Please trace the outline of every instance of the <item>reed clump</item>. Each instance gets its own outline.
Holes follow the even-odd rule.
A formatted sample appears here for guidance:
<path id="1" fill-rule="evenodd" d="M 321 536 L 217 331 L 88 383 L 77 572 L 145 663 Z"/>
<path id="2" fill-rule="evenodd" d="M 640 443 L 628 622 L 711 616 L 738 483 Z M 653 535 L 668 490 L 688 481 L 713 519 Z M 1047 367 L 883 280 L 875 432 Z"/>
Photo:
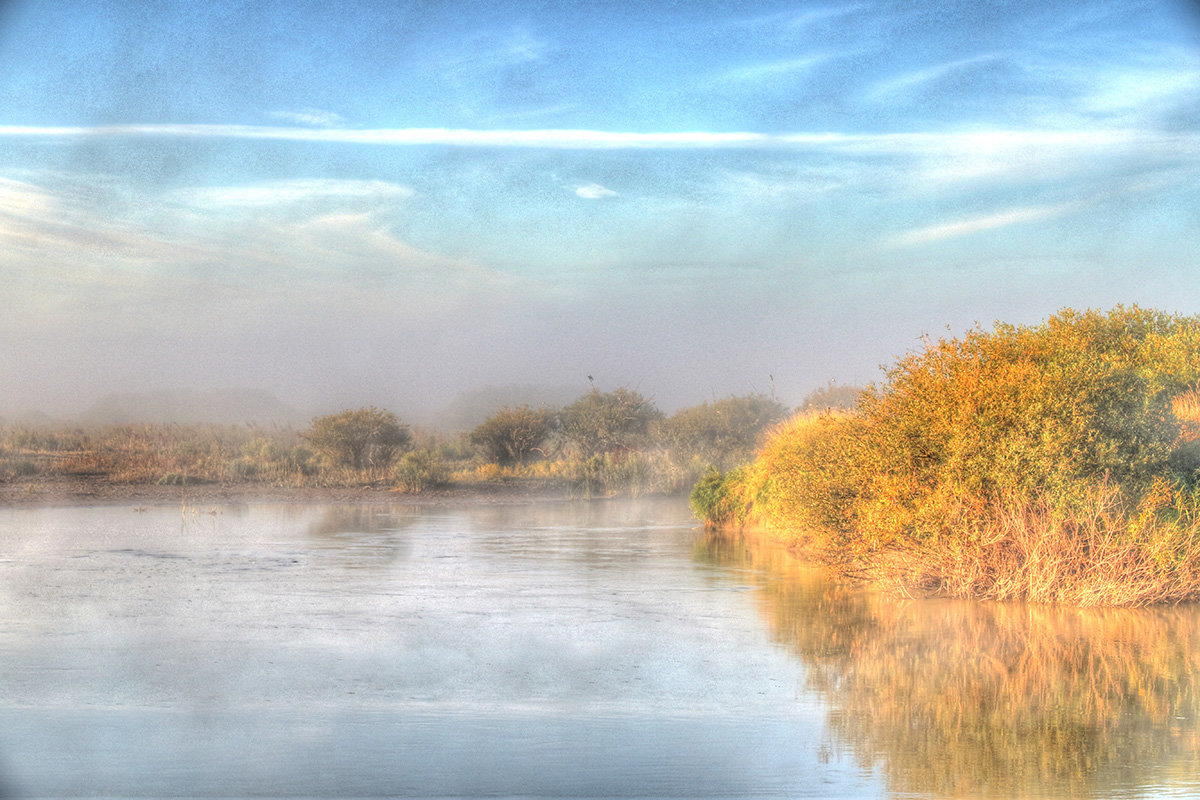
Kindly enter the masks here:
<path id="1" fill-rule="evenodd" d="M 282 486 L 307 485 L 314 480 L 320 468 L 315 455 L 292 429 L 239 426 L 148 424 L 85 429 L 38 430 L 19 427 L 0 428 L 0 480 L 62 476 L 90 477 L 120 484 L 156 484 L 167 485 L 257 483 Z"/>
<path id="2" fill-rule="evenodd" d="M 1180 317 L 1134 307 L 1104 313 L 1065 311 L 1039 326 L 996 325 L 992 330 L 976 329 L 962 338 L 930 342 L 886 371 L 886 381 L 863 392 L 854 411 L 801 414 L 776 429 L 752 465 L 721 480 L 729 484 L 706 494 L 741 498 L 741 511 L 698 509 L 716 523 L 741 518 L 775 531 L 844 575 L 889 585 L 904 593 L 1096 605 L 1142 605 L 1200 598 L 1200 395 L 1200 318 Z"/>

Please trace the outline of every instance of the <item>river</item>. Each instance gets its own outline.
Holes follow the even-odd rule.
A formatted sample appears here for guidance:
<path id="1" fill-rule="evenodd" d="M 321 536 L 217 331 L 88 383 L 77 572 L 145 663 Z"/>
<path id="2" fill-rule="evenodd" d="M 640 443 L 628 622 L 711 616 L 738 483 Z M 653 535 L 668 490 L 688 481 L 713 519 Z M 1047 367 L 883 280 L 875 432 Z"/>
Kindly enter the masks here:
<path id="1" fill-rule="evenodd" d="M 767 543 L 705 535 L 678 498 L 518 506 L 345 506 L 93 507 L 0 510 L 0 789 L 14 797 L 1178 797 L 1200 795 L 1196 680 L 1200 672 L 1200 615 L 1192 608 L 1092 611 L 897 599 L 829 582 Z"/>

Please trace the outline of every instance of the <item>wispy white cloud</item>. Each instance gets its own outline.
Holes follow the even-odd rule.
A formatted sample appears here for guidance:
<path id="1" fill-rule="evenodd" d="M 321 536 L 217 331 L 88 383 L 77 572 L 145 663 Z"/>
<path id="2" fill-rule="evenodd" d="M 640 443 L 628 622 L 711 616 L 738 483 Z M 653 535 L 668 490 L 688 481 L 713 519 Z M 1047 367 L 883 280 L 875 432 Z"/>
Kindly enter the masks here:
<path id="1" fill-rule="evenodd" d="M 68 255 L 87 265 L 82 271 L 93 270 L 111 259 L 129 258 L 131 263 L 162 257 L 165 252 L 161 244 L 137 225 L 124 220 L 107 217 L 95 208 L 92 199 L 70 192 L 59 192 L 30 183 L 0 178 L 0 249 L 6 253 L 10 266 L 25 259 L 48 268 L 58 256 Z"/>
<path id="2" fill-rule="evenodd" d="M 520 26 L 504 31 L 483 31 L 474 33 L 447 50 L 437 64 L 439 70 L 454 70 L 470 72 L 482 72 L 527 64 L 541 60 L 551 48 L 550 43 L 526 28 Z"/>
<path id="3" fill-rule="evenodd" d="M 410 187 L 383 181 L 317 179 L 313 180 L 298 179 L 246 185 L 189 188 L 173 193 L 173 197 L 189 204 L 219 207 L 263 208 L 306 203 L 368 200 L 377 201 L 395 201 L 409 198 L 414 194 Z"/>
<path id="4" fill-rule="evenodd" d="M 185 137 L 204 138 L 230 138 L 408 146 L 438 145 L 472 147 L 575 149 L 630 149 L 803 148 L 836 150 L 852 154 L 895 155 L 936 152 L 948 148 L 1102 147 L 1134 144 L 1194 154 L 1200 134 L 1163 132 L 1133 128 L 972 130 L 925 133 L 847 134 L 832 132 L 804 132 L 773 134 L 739 131 L 625 132 L 578 129 L 494 130 L 430 128 L 374 129 L 335 129 L 210 124 L 133 124 L 97 126 L 34 126 L 0 125 L 0 137 L 21 138 Z"/>
<path id="5" fill-rule="evenodd" d="M 1094 113 L 1127 114 L 1131 112 L 1140 112 L 1148 107 L 1160 104 L 1182 96 L 1194 97 L 1200 89 L 1200 60 L 1194 58 L 1189 68 L 1165 67 L 1130 70 L 1108 75 L 1094 81 L 1090 91 L 1081 98 L 1080 104 L 1085 111 Z"/>
<path id="6" fill-rule="evenodd" d="M 1020 224 L 1036 222 L 1056 217 L 1079 208 L 1079 203 L 1064 203 L 1016 208 L 996 213 L 960 219 L 953 222 L 917 228 L 893 238 L 889 244 L 895 246 L 909 246 L 931 243 Z"/>
<path id="7" fill-rule="evenodd" d="M 1065 45 L 1049 52 L 1021 55 L 1021 69 L 1036 81 L 1040 96 L 1025 99 L 1030 112 L 1025 119 L 1056 127 L 1118 126 L 1146 126 L 1170 116 L 1176 109 L 1189 118 L 1200 99 L 1200 56 L 1193 49 L 1146 42 L 1133 38 L 1105 48 L 1084 58 L 1070 58 Z"/>
<path id="8" fill-rule="evenodd" d="M 580 197 L 586 199 L 599 199 L 617 196 L 617 192 L 595 183 L 591 183 L 577 188 L 574 193 Z"/>
<path id="9" fill-rule="evenodd" d="M 382 129 L 317 129 L 289 127 L 207 124 L 132 124 L 99 126 L 0 126 L 0 137 L 183 137 L 310 141 L 409 146 L 434 145 L 481 147 L 521 147 L 579 149 L 676 148 L 749 147 L 776 144 L 797 144 L 802 140 L 827 141 L 837 136 L 824 134 L 803 134 L 786 137 L 744 132 L 721 133 L 697 132 L 634 133 L 571 129 L 521 130 L 486 130 L 430 128 Z"/>
<path id="10" fill-rule="evenodd" d="M 575 103 L 558 103 L 549 105 L 529 108 L 513 108 L 496 111 L 480 119 L 491 123 L 500 124 L 510 124 L 517 120 L 522 120 L 551 117 L 578 109 L 579 105 Z"/>
<path id="11" fill-rule="evenodd" d="M 44 217 L 53 211 L 54 204 L 51 195 L 38 187 L 28 183 L 0 177 L 0 214 L 16 217 Z"/>
<path id="12" fill-rule="evenodd" d="M 906 94 L 919 89 L 925 85 L 938 82 L 964 70 L 982 65 L 999 63 L 1006 58 L 1003 54 L 987 53 L 946 62 L 896 75 L 875 83 L 864 94 L 865 98 L 874 102 L 889 101 L 899 94 Z"/>
<path id="13" fill-rule="evenodd" d="M 737 27 L 770 31 L 777 34 L 781 31 L 792 32 L 805 30 L 816 24 L 839 17 L 849 15 L 870 7 L 870 4 L 860 3 L 853 3 L 845 5 L 784 11 L 745 19 L 735 20 L 732 24 Z"/>
<path id="14" fill-rule="evenodd" d="M 829 54 L 818 54 L 800 58 L 750 64 L 728 70 L 716 76 L 712 82 L 717 84 L 726 83 L 753 83 L 778 79 L 806 71 L 835 57 Z"/>
<path id="15" fill-rule="evenodd" d="M 237 273 L 226 276 L 232 281 L 249 281 L 257 286 L 275 286 L 274 291 L 289 294 L 306 289 L 355 295 L 362 291 L 384 291 L 383 303 L 397 302 L 397 293 L 405 293 L 413 300 L 418 295 L 427 306 L 454 301 L 460 291 L 499 290 L 507 281 L 501 274 L 464 259 L 453 258 L 417 248 L 397 236 L 370 213 L 331 212 L 296 221 L 280 221 L 258 224 L 242 231 L 241 241 L 232 246 L 218 240 L 212 256 L 226 262 L 240 263 Z"/>
<path id="16" fill-rule="evenodd" d="M 346 125 L 346 119 L 335 112 L 312 108 L 306 108 L 298 111 L 279 110 L 270 112 L 270 117 L 290 123 L 318 127 L 337 127 Z"/>
<path id="17" fill-rule="evenodd" d="M 318 181 L 200 190 L 119 203 L 126 213 L 114 214 L 98 208 L 94 198 L 0 177 L 0 250 L 7 254 L 0 266 L 0 278 L 14 303 L 30 313 L 115 313 L 116 308 L 139 309 L 144 319 L 162 321 L 199 296 L 222 296 L 228 304 L 224 313 L 257 308 L 279 311 L 294 301 L 319 302 L 321 297 L 401 306 L 415 313 L 431 313 L 479 291 L 504 291 L 513 281 L 508 275 L 467 260 L 417 248 L 396 235 L 374 210 L 343 201 L 374 195 L 405 197 L 408 189 L 384 182 Z M 258 206 L 303 197 L 317 198 L 314 205 L 288 206 L 286 215 L 221 214 L 227 204 Z M 142 215 L 147 204 L 155 205 L 154 214 Z"/>
<path id="18" fill-rule="evenodd" d="M 746 201 L 776 205 L 781 204 L 790 205 L 815 201 L 845 186 L 845 179 L 829 169 L 804 169 L 793 172 L 780 174 L 766 174 L 747 171 L 725 171 L 718 178 L 720 190 L 727 194 Z"/>

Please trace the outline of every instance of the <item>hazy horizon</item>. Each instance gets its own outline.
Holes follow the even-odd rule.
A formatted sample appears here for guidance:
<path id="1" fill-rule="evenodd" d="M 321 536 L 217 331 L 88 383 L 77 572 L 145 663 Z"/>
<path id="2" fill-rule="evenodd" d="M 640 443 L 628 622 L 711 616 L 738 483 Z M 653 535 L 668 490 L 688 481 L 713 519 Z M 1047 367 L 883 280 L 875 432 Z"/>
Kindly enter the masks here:
<path id="1" fill-rule="evenodd" d="M 529 385 L 488 386 L 465 391 L 440 406 L 381 401 L 328 402 L 307 406 L 298 405 L 273 392 L 243 387 L 222 387 L 199 389 L 192 387 L 171 387 L 153 390 L 109 393 L 73 412 L 51 414 L 36 408 L 0 410 L 0 423 L 39 427 L 78 426 L 89 428 L 134 424 L 209 424 L 299 428 L 307 426 L 314 417 L 370 405 L 396 413 L 401 422 L 422 431 L 452 434 L 471 430 L 499 410 L 521 406 L 561 409 L 592 390 L 607 391 L 622 387 L 604 387 L 588 384 L 581 390 L 565 386 Z M 732 396 L 728 395 L 697 398 L 678 405 L 663 405 L 651 394 L 645 397 L 665 414 Z M 767 391 L 742 393 L 768 395 L 790 409 L 799 406 L 807 396 L 794 401 Z"/>
<path id="2" fill-rule="evenodd" d="M 771 392 L 790 405 L 829 381 L 861 385 L 921 340 L 995 322 L 1034 323 L 1062 309 L 1138 304 L 1184 314 L 1200 313 L 1200 285 L 1192 280 L 1200 217 L 1200 13 L 1193 2 L 799 2 L 578 4 L 507 0 L 482 7 L 458 2 L 214 3 L 18 0 L 0 6 L 0 288 L 7 297 L 0 325 L 0 417 L 32 410 L 73 418 L 110 394 L 237 389 L 268 392 L 301 412 L 373 404 L 421 419 L 484 387 L 510 387 L 635 388 L 666 411 L 730 395 Z"/>

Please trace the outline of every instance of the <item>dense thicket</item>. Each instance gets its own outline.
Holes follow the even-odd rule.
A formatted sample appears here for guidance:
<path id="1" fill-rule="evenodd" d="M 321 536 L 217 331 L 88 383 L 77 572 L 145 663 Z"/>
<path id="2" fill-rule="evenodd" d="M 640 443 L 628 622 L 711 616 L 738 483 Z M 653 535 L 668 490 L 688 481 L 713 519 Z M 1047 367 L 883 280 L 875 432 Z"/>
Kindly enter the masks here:
<path id="1" fill-rule="evenodd" d="M 593 389 L 562 409 L 560 415 L 562 431 L 568 445 L 585 457 L 636 450 L 646 445 L 651 423 L 662 418 L 662 413 L 651 400 L 632 390 L 622 387 L 608 393 Z"/>
<path id="2" fill-rule="evenodd" d="M 332 465 L 357 470 L 384 468 L 390 466 L 395 456 L 411 442 L 411 434 L 407 426 L 403 425 L 394 413 L 372 407 L 316 417 L 309 428 L 300 435 Z"/>
<path id="3" fill-rule="evenodd" d="M 845 572 L 934 593 L 1089 603 L 1170 601 L 1200 595 L 1200 501 L 1197 490 L 1198 456 L 1191 411 L 1200 374 L 1200 319 L 1122 307 L 1108 313 L 1064 311 L 1038 326 L 1002 325 L 927 344 L 889 368 L 885 381 L 862 394 L 855 411 L 801 415 L 778 429 L 750 469 L 700 488 L 699 507 L 713 499 L 712 522 L 749 517 L 787 533 Z"/>
<path id="4" fill-rule="evenodd" d="M 753 457 L 764 431 L 788 416 L 789 409 L 771 397 L 756 394 L 739 397 L 730 397 L 683 409 L 660 422 L 655 429 L 656 436 L 662 444 L 668 447 L 676 460 L 682 462 L 697 460 L 720 469 L 726 469 L 749 460 Z"/>
<path id="5" fill-rule="evenodd" d="M 524 465 L 531 456 L 538 455 L 545 456 L 544 448 L 555 429 L 556 420 L 554 412 L 548 408 L 533 408 L 527 405 L 515 407 L 504 407 L 472 430 L 468 438 L 486 460 L 503 466 Z"/>

